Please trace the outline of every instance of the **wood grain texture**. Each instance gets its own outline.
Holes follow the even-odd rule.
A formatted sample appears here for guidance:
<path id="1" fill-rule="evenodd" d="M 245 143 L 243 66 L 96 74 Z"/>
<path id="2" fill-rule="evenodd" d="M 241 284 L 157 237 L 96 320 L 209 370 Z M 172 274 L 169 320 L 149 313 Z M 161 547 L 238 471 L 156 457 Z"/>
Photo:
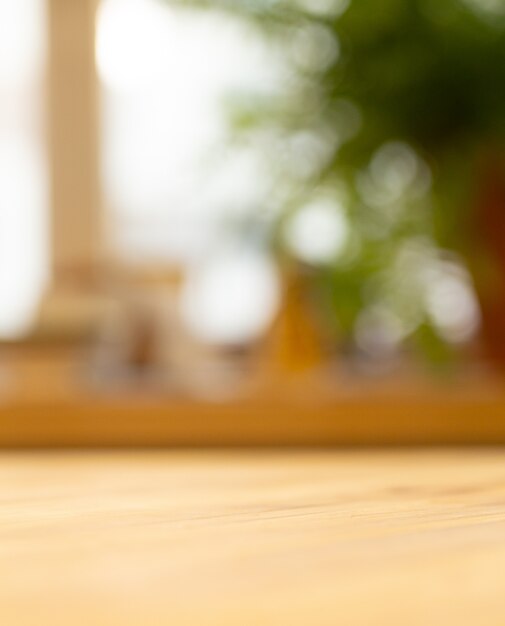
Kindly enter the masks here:
<path id="1" fill-rule="evenodd" d="M 162 625 L 213 626 L 273 624 L 317 625 L 504 625 L 505 615 L 505 450 L 476 450 L 381 452 L 254 452 L 4 453 L 0 458 L 0 624 L 13 625 Z"/>

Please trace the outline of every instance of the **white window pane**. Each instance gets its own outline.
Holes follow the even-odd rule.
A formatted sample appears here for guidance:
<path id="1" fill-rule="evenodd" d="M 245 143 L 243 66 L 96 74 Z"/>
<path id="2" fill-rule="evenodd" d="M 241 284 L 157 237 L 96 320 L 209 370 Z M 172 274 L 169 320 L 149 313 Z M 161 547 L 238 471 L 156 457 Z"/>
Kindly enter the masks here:
<path id="1" fill-rule="evenodd" d="M 188 261 L 209 245 L 223 217 L 244 212 L 265 202 L 266 186 L 261 171 L 262 165 L 252 153 L 235 154 L 226 161 L 220 147 L 228 130 L 222 99 L 229 93 L 252 86 L 270 89 L 276 84 L 276 70 L 264 47 L 245 26 L 222 15 L 184 11 L 158 0 L 103 0 L 98 16 L 97 63 L 103 87 L 103 160 L 106 197 L 116 224 L 114 232 L 116 249 L 121 256 Z"/>
<path id="2" fill-rule="evenodd" d="M 47 196 L 45 164 L 42 141 L 42 85 L 45 43 L 44 39 L 45 25 L 43 0 L 0 0 L 0 337 L 21 336 L 29 327 L 35 314 L 47 274 Z"/>

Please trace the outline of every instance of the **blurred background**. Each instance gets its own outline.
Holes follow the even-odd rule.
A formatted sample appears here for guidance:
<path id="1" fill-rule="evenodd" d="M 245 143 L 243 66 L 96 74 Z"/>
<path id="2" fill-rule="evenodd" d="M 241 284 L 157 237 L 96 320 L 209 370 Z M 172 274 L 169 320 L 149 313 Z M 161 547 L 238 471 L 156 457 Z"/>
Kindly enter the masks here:
<path id="1" fill-rule="evenodd" d="M 88 388 L 137 389 L 211 400 L 264 394 L 269 389 L 337 389 L 365 383 L 396 387 L 424 377 L 449 386 L 455 380 L 497 378 L 505 361 L 505 4 L 498 0 L 59 0 L 0 0 L 0 334 L 5 354 L 1 361 L 9 389 L 9 367 L 16 357 L 79 348 L 74 376 Z M 43 368 L 25 376 L 59 377 L 60 373 Z"/>

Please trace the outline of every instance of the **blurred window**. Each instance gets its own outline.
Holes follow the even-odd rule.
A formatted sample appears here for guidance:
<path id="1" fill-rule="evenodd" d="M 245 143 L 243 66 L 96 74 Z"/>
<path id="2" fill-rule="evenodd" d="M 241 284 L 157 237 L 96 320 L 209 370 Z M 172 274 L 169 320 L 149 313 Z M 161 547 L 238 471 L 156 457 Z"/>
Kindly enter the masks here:
<path id="1" fill-rule="evenodd" d="M 228 122 L 223 100 L 231 93 L 268 80 L 260 46 L 243 24 L 219 14 L 178 9 L 162 0 L 103 0 L 98 15 L 97 44 L 97 64 L 103 91 L 103 164 L 106 199 L 114 220 L 114 245 L 119 255 L 129 258 L 189 261 L 210 244 L 220 219 L 251 210 L 263 201 L 258 183 L 258 165 L 250 153 L 236 151 L 231 159 L 222 149 Z"/>
<path id="2" fill-rule="evenodd" d="M 46 167 L 42 133 L 42 95 L 45 51 L 45 25 L 43 0 L 0 0 L 0 337 L 13 337 L 23 334 L 32 321 L 46 278 L 48 268 L 46 242 L 47 202 Z"/>
<path id="3" fill-rule="evenodd" d="M 259 331 L 274 306 L 273 270 L 263 252 L 252 248 L 245 264 L 230 232 L 235 225 L 255 218 L 267 201 L 267 178 L 257 154 L 243 147 L 232 147 L 226 140 L 229 122 L 225 105 L 226 98 L 250 88 L 270 90 L 276 85 L 276 73 L 259 37 L 243 23 L 213 11 L 194 11 L 178 8 L 168 0 L 103 0 L 98 13 L 96 50 L 98 71 L 102 87 L 102 158 L 106 202 L 112 223 L 112 245 L 116 255 L 130 263 L 173 263 L 184 266 L 194 273 L 205 272 L 204 264 L 211 263 L 213 277 L 191 276 L 191 297 L 185 298 L 183 312 L 192 327 L 209 340 L 226 341 L 222 331 L 223 323 L 229 330 L 229 341 L 239 340 Z M 248 289 L 249 312 L 258 310 L 257 320 L 243 321 L 233 299 L 226 296 L 228 278 L 232 273 L 235 282 L 229 284 L 228 295 L 243 280 L 244 289 Z M 207 319 L 199 329 L 196 320 L 202 311 L 190 311 L 193 302 L 203 302 L 210 317 L 216 310 L 216 320 Z M 237 265 L 231 273 L 226 263 Z M 243 266 L 244 276 L 236 276 Z"/>

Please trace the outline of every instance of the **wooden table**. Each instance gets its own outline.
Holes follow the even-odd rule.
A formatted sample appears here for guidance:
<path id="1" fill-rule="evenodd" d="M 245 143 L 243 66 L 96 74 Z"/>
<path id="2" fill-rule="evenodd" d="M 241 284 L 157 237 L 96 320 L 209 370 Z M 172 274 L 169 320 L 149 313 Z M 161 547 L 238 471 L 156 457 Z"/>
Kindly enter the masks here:
<path id="1" fill-rule="evenodd" d="M 389 625 L 505 625 L 505 449 L 468 450 L 342 451 L 41 452 L 3 452 L 0 457 L 0 623 L 9 626 L 193 625 L 204 626 L 379 624 Z"/>

